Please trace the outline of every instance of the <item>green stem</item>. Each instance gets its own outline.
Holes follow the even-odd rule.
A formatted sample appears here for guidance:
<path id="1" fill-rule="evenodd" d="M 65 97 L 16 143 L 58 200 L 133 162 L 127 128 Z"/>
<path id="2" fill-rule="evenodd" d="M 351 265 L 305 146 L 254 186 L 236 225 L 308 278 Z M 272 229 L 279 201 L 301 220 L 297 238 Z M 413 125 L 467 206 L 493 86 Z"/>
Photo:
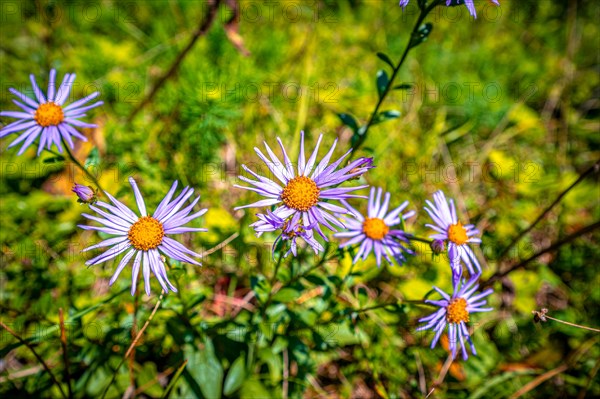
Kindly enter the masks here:
<path id="1" fill-rule="evenodd" d="M 89 172 L 85 166 L 80 163 L 73 154 L 69 146 L 65 141 L 63 137 L 62 142 L 63 144 L 69 157 L 73 163 L 87 175 L 93 182 L 98 189 L 103 192 L 104 191 L 97 179 Z"/>
<path id="2" fill-rule="evenodd" d="M 407 236 L 407 239 L 414 241 L 420 242 L 428 244 L 430 244 L 434 241 L 432 240 L 423 238 L 414 236 Z"/>
<path id="3" fill-rule="evenodd" d="M 400 60 L 397 65 L 393 70 L 393 72 L 385 88 L 379 97 L 379 99 L 367 123 L 364 127 L 364 131 L 359 136 L 357 143 L 355 144 L 353 153 L 356 154 L 358 149 L 364 142 L 367 136 L 368 131 L 373 124 L 380 108 L 385 99 L 391 90 L 394 81 L 410 50 L 415 46 L 411 46 L 414 37 L 417 33 L 424 19 L 439 2 L 439 0 L 434 0 L 429 6 L 423 7 L 410 35 L 406 46 Z"/>

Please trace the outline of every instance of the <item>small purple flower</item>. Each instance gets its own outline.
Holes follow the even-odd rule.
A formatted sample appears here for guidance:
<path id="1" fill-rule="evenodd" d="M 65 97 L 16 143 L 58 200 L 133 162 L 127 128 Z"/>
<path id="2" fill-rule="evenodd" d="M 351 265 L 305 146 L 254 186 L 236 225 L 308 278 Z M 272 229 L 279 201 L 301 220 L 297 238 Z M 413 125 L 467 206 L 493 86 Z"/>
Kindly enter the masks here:
<path id="1" fill-rule="evenodd" d="M 175 199 L 171 200 L 177 187 L 177 181 L 174 182 L 170 190 L 158 206 L 152 216 L 148 216 L 144 200 L 135 181 L 129 178 L 141 216 L 137 215 L 121 202 L 105 192 L 113 205 L 99 201 L 94 205 L 89 206 L 102 217 L 82 214 L 86 218 L 104 225 L 99 227 L 95 226 L 78 225 L 85 230 L 95 230 L 115 236 L 83 250 L 87 251 L 102 247 L 112 247 L 100 255 L 85 262 L 89 266 L 105 262 L 125 253 L 109 283 L 111 286 L 125 267 L 135 255 L 133 263 L 131 295 L 135 294 L 140 266 L 142 267 L 146 294 L 151 295 L 150 272 L 154 274 L 164 291 L 177 291 L 168 279 L 161 253 L 176 260 L 197 265 L 202 264 L 188 256 L 202 257 L 168 236 L 190 232 L 206 232 L 205 228 L 183 227 L 184 225 L 206 213 L 207 209 L 203 209 L 195 213 L 190 213 L 199 200 L 199 196 L 183 209 L 182 208 L 195 191 L 187 186 Z"/>
<path id="2" fill-rule="evenodd" d="M 438 255 L 443 252 L 444 252 L 445 248 L 445 244 L 443 240 L 433 240 L 430 245 L 431 248 L 433 253 L 437 255 Z"/>
<path id="3" fill-rule="evenodd" d="M 323 136 L 320 135 L 315 148 L 307 161 L 305 157 L 304 142 L 304 132 L 301 132 L 300 151 L 298 158 L 297 175 L 280 139 L 276 138 L 282 150 L 283 164 L 266 143 L 265 147 L 269 157 L 268 159 L 258 148 L 254 148 L 259 157 L 267 166 L 277 181 L 259 175 L 242 164 L 243 169 L 258 180 L 253 180 L 239 175 L 240 180 L 248 183 L 254 187 L 234 185 L 236 187 L 256 192 L 267 198 L 251 204 L 237 207 L 236 210 L 251 207 L 263 207 L 278 205 L 274 213 L 280 218 L 286 220 L 291 217 L 297 217 L 299 225 L 306 230 L 314 228 L 318 234 L 328 241 L 320 226 L 324 226 L 333 231 L 337 231 L 334 226 L 345 228 L 343 224 L 329 212 L 340 213 L 348 212 L 345 208 L 332 204 L 327 200 L 340 200 L 350 198 L 367 198 L 349 193 L 369 186 L 365 185 L 348 187 L 335 187 L 342 183 L 364 173 L 373 166 L 363 158 L 354 161 L 340 169 L 336 169 L 351 152 L 352 148 L 336 161 L 329 164 L 336 145 L 337 139 L 322 160 L 317 164 L 316 160 L 319 147 Z"/>
<path id="4" fill-rule="evenodd" d="M 448 325 L 448 339 L 452 355 L 455 359 L 457 352 L 457 343 L 459 343 L 462 351 L 462 356 L 464 360 L 468 360 L 468 354 L 466 349 L 465 340 L 467 341 L 471 349 L 472 354 L 476 356 L 476 351 L 468 330 L 467 324 L 470 320 L 470 313 L 485 312 L 493 310 L 493 308 L 485 308 L 487 300 L 482 299 L 491 294 L 493 290 L 489 289 L 474 296 L 478 288 L 477 280 L 479 275 L 473 277 L 465 284 L 465 279 L 455 287 L 454 293 L 451 297 L 443 291 L 436 287 L 432 287 L 444 298 L 438 301 L 428 300 L 424 302 L 440 307 L 438 310 L 429 316 L 420 319 L 419 322 L 426 324 L 417 328 L 417 331 L 430 330 L 436 332 L 431 345 L 432 350 L 435 347 L 441 335 Z"/>
<path id="5" fill-rule="evenodd" d="M 442 190 L 433 194 L 434 204 L 427 200 L 426 202 L 429 207 L 425 207 L 425 209 L 432 219 L 435 224 L 426 224 L 426 226 L 431 228 L 437 232 L 429 237 L 436 240 L 448 241 L 448 252 L 451 265 L 454 273 L 459 279 L 462 272 L 460 264 L 456 259 L 461 259 L 468 269 L 471 275 L 475 274 L 475 267 L 480 274 L 481 272 L 481 267 L 473 251 L 467 244 L 472 243 L 481 243 L 481 239 L 474 237 L 480 232 L 471 224 L 463 226 L 459 219 L 458 221 L 454 202 L 451 198 L 448 202 Z"/>
<path id="6" fill-rule="evenodd" d="M 468 9 L 470 14 L 475 18 L 477 18 L 475 5 L 473 0 L 446 0 L 446 6 L 453 6 L 466 5 Z M 399 5 L 404 8 L 409 4 L 409 0 L 400 0 Z M 498 6 L 500 5 L 498 0 L 490 0 L 490 2 Z"/>
<path id="7" fill-rule="evenodd" d="M 78 202 L 83 203 L 93 203 L 97 201 L 96 194 L 95 190 L 92 187 L 79 184 L 76 183 L 71 190 L 78 196 Z"/>
<path id="8" fill-rule="evenodd" d="M 23 110 L 19 112 L 13 111 L 0 111 L 0 116 L 3 116 L 20 119 L 3 127 L 0 131 L 0 139 L 12 133 L 25 131 L 19 137 L 10 144 L 9 148 L 24 142 L 17 155 L 21 155 L 39 136 L 40 140 L 37 153 L 38 157 L 44 148 L 50 149 L 53 143 L 57 146 L 59 153 L 63 151 L 61 137 L 73 150 L 74 146 L 72 136 L 84 141 L 88 141 L 86 137 L 76 130 L 76 127 L 84 127 L 93 128 L 97 125 L 82 122 L 78 119 L 86 116 L 85 112 L 103 104 L 101 100 L 91 105 L 83 106 L 88 102 L 96 97 L 101 93 L 95 92 L 69 105 L 64 104 L 68 97 L 76 75 L 72 74 L 66 74 L 59 88 L 55 90 L 56 72 L 53 68 L 50 73 L 47 95 L 47 98 L 37 84 L 34 75 L 29 75 L 37 102 L 12 87 L 8 90 L 19 98 L 22 102 L 13 99 L 13 103 Z"/>
<path id="9" fill-rule="evenodd" d="M 382 188 L 377 189 L 377 196 L 375 187 L 371 187 L 368 207 L 367 218 L 362 215 L 345 201 L 341 201 L 351 212 L 342 220 L 348 227 L 348 231 L 333 234 L 337 238 L 351 238 L 346 242 L 341 244 L 340 248 L 360 243 L 361 244 L 353 261 L 355 264 L 362 256 L 363 262 L 373 250 L 378 266 L 380 266 L 382 255 L 391 265 L 393 257 L 400 266 L 405 260 L 404 253 L 415 254 L 402 243 L 408 243 L 407 234 L 402 230 L 389 228 L 402 223 L 400 222 L 416 214 L 412 211 L 401 213 L 408 204 L 408 200 L 392 211 L 388 212 L 390 193 L 386 193 L 383 205 L 381 202 Z"/>
<path id="10" fill-rule="evenodd" d="M 319 242 L 315 240 L 312 229 L 307 229 L 299 223 L 300 219 L 300 213 L 296 213 L 294 216 L 284 219 L 278 216 L 276 212 L 267 211 L 267 214 L 257 214 L 259 221 L 249 225 L 254 228 L 259 238 L 262 233 L 280 230 L 282 231 L 273 244 L 272 250 L 273 254 L 280 240 L 286 241 L 290 241 L 290 247 L 284 255 L 284 258 L 288 256 L 290 252 L 297 257 L 297 239 L 301 238 L 314 250 L 315 254 L 324 251 L 323 247 Z"/>

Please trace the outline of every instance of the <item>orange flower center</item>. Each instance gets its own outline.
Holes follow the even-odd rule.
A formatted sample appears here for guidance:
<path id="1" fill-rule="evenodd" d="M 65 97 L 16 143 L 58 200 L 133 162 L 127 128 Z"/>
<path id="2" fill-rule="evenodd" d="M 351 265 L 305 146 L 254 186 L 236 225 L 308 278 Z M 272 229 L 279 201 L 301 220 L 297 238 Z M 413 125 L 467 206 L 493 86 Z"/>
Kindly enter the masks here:
<path id="1" fill-rule="evenodd" d="M 288 182 L 281 195 L 281 199 L 287 207 L 300 211 L 307 211 L 318 202 L 320 190 L 312 179 L 304 176 L 297 176 Z"/>
<path id="2" fill-rule="evenodd" d="M 61 123 L 64 119 L 64 114 L 61 106 L 58 105 L 53 102 L 46 102 L 48 103 L 41 104 L 36 111 L 34 117 L 35 121 L 42 127 L 47 127 L 53 125 L 57 125 Z"/>
<path id="3" fill-rule="evenodd" d="M 454 224 L 449 227 L 447 232 L 449 240 L 458 245 L 462 245 L 468 242 L 467 230 L 463 226 L 459 220 L 458 223 Z"/>
<path id="4" fill-rule="evenodd" d="M 467 308 L 467 301 L 463 298 L 457 298 L 452 300 L 446 309 L 447 313 L 446 317 L 448 322 L 448 323 L 452 323 L 469 322 L 469 313 L 466 308 Z"/>
<path id="5" fill-rule="evenodd" d="M 374 240 L 382 240 L 386 236 L 389 231 L 389 227 L 385 224 L 383 220 L 379 218 L 366 218 L 363 224 L 363 231 L 366 236 Z"/>
<path id="6" fill-rule="evenodd" d="M 128 238 L 133 247 L 139 250 L 147 251 L 147 250 L 156 248 L 157 246 L 161 244 L 164 236 L 164 230 L 162 224 L 157 220 L 150 216 L 140 217 L 140 219 L 130 227 L 128 234 Z"/>

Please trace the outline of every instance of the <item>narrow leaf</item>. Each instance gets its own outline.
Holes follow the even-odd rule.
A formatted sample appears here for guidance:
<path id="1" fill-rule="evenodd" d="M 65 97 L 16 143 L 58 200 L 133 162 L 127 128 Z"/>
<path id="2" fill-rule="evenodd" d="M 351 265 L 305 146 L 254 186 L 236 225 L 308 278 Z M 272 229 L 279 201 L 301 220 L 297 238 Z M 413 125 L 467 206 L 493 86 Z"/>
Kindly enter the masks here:
<path id="1" fill-rule="evenodd" d="M 173 377 L 170 381 L 168 385 L 162 395 L 161 398 L 167 398 L 179 379 L 184 369 L 187 364 L 187 360 L 184 360 L 184 361 L 180 367 L 178 368 Z"/>
<path id="2" fill-rule="evenodd" d="M 418 31 L 413 33 L 411 37 L 410 46 L 411 48 L 417 46 L 426 40 L 431 32 L 434 26 L 430 23 L 426 23 L 419 28 Z"/>
<path id="3" fill-rule="evenodd" d="M 43 160 L 43 163 L 48 164 L 61 162 L 65 160 L 66 159 L 62 156 L 57 156 L 53 157 L 47 158 Z"/>
<path id="4" fill-rule="evenodd" d="M 385 62 L 393 69 L 395 68 L 393 63 L 389 57 L 385 54 L 381 52 L 378 52 L 377 55 L 379 58 Z"/>
<path id="5" fill-rule="evenodd" d="M 344 113 L 337 113 L 338 117 L 339 117 L 343 124 L 349 127 L 355 132 L 358 130 L 358 124 L 354 117 L 352 115 Z"/>
<path id="6" fill-rule="evenodd" d="M 381 98 L 387 87 L 389 82 L 389 78 L 387 74 L 384 70 L 379 70 L 377 73 L 377 78 L 376 80 L 378 93 L 380 98 Z"/>
<path id="7" fill-rule="evenodd" d="M 400 111 L 394 110 L 387 110 L 389 111 L 384 111 L 379 113 L 375 118 L 372 124 L 374 125 L 380 123 L 390 120 L 398 118 L 401 114 Z"/>
<path id="8" fill-rule="evenodd" d="M 244 381 L 246 376 L 245 365 L 245 356 L 246 355 L 242 354 L 235 360 L 230 368 L 225 380 L 223 392 L 225 395 L 229 396 L 237 391 L 242 385 Z"/>
<path id="9" fill-rule="evenodd" d="M 394 90 L 405 90 L 412 89 L 413 85 L 408 83 L 405 83 L 397 85 L 392 88 Z"/>

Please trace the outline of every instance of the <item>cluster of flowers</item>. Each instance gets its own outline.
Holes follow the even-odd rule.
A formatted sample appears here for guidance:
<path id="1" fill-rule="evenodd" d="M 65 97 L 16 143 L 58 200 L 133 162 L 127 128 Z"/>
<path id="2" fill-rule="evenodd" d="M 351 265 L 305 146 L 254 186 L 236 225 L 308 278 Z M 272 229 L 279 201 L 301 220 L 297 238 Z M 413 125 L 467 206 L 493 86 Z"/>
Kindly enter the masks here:
<path id="1" fill-rule="evenodd" d="M 256 192 L 267 198 L 235 209 L 240 209 L 252 207 L 276 207 L 256 216 L 260 219 L 251 225 L 259 236 L 264 232 L 278 231 L 279 235 L 273 246 L 273 251 L 280 240 L 289 240 L 290 244 L 286 256 L 291 252 L 296 256 L 298 239 L 303 239 L 317 254 L 324 249 L 314 236 L 318 235 L 327 242 L 323 227 L 335 232 L 334 237 L 349 239 L 339 247 L 358 246 L 353 263 L 374 253 L 378 267 L 383 257 L 392 265 L 392 259 L 401 264 L 406 261 L 405 254 L 415 254 L 408 246 L 411 235 L 398 227 L 403 221 L 415 215 L 415 211 L 403 212 L 408 205 L 408 201 L 389 211 L 391 195 L 386 192 L 382 201 L 383 189 L 371 187 L 366 215 L 359 212 L 345 200 L 352 198 L 367 198 L 352 192 L 369 187 L 365 185 L 339 187 L 342 183 L 358 177 L 374 166 L 371 158 L 360 158 L 339 169 L 339 167 L 352 150 L 347 152 L 335 162 L 329 163 L 337 143 L 337 139 L 323 159 L 317 163 L 318 150 L 322 139 L 321 134 L 310 157 L 306 160 L 304 146 L 304 133 L 302 132 L 296 171 L 279 137 L 283 163 L 265 142 L 268 158 L 256 147 L 256 152 L 276 180 L 257 174 L 244 165 L 242 166 L 255 180 L 240 176 L 241 180 L 252 186 L 235 186 Z M 457 355 L 459 343 L 464 360 L 468 358 L 465 341 L 469 344 L 472 354 L 476 352 L 467 327 L 470 313 L 489 311 L 484 298 L 492 293 L 491 289 L 477 294 L 477 281 L 481 274 L 481 266 L 469 244 L 482 242 L 475 236 L 480 233 L 472 224 L 463 225 L 458 218 L 453 200 L 448 201 L 441 190 L 433 195 L 434 202 L 428 201 L 425 209 L 434 223 L 425 225 L 434 230 L 432 248 L 439 253 L 446 249 L 452 272 L 453 295 L 448 295 L 437 287 L 433 287 L 444 299 L 437 301 L 425 301 L 439 308 L 435 313 L 418 321 L 426 323 L 416 330 L 432 329 L 435 333 L 431 346 L 435 347 L 442 333 L 448 326 L 448 341 L 453 357 Z M 471 276 L 467 282 L 463 277 L 463 265 Z M 326 201 L 340 201 L 341 206 Z"/>
<path id="2" fill-rule="evenodd" d="M 415 215 L 414 211 L 404 212 L 408 201 L 389 211 L 391 194 L 383 192 L 382 188 L 371 188 L 366 215 L 362 214 L 346 201 L 352 198 L 368 198 L 354 193 L 368 185 L 341 187 L 343 183 L 357 179 L 374 166 L 372 158 L 360 158 L 341 166 L 351 153 L 351 149 L 338 159 L 331 162 L 337 139 L 322 159 L 317 160 L 322 134 L 307 161 L 305 154 L 304 135 L 302 131 L 297 165 L 292 164 L 281 140 L 277 139 L 283 158 L 282 162 L 265 142 L 267 157 L 256 147 L 257 156 L 265 163 L 273 178 L 262 176 L 243 165 L 243 169 L 255 179 L 239 176 L 248 186 L 236 186 L 259 194 L 266 198 L 234 209 L 254 207 L 267 208 L 251 226 L 259 236 L 265 232 L 280 232 L 272 250 L 280 243 L 286 243 L 288 248 L 284 255 L 297 255 L 298 240 L 302 240 L 317 253 L 325 250 L 318 237 L 328 241 L 324 228 L 335 232 L 334 237 L 348 239 L 341 247 L 358 247 L 353 262 L 364 260 L 373 253 L 379 266 L 383 257 L 391 264 L 393 259 L 400 265 L 406 260 L 406 254 L 415 254 L 409 247 L 410 234 L 400 228 L 405 220 Z M 86 265 L 96 265 L 123 255 L 110 281 L 111 286 L 133 258 L 131 294 L 135 294 L 139 272 L 141 267 L 146 294 L 150 295 L 150 275 L 154 275 L 165 292 L 177 290 L 168 279 L 165 265 L 166 257 L 197 265 L 201 256 L 169 236 L 183 233 L 208 231 L 203 228 L 184 227 L 191 221 L 205 214 L 207 209 L 192 213 L 200 196 L 187 203 L 195 191 L 187 186 L 173 199 L 178 184 L 176 180 L 153 213 L 149 214 L 143 197 L 134 179 L 130 177 L 139 215 L 105 191 L 110 203 L 98 200 L 96 191 L 91 187 L 76 185 L 73 190 L 98 216 L 83 213 L 84 217 L 102 226 L 80 225 L 81 229 L 98 231 L 113 236 L 89 247 L 83 251 L 109 247 L 106 251 L 87 261 Z M 426 323 L 418 329 L 432 329 L 435 333 L 433 348 L 447 325 L 451 351 L 455 357 L 459 341 L 464 359 L 468 357 L 464 341 L 468 342 L 474 354 L 475 350 L 466 326 L 470 313 L 492 310 L 483 307 L 491 290 L 476 294 L 481 267 L 468 243 L 481 243 L 474 225 L 464 225 L 458 220 L 453 200 L 448 202 L 441 191 L 434 194 L 434 203 L 427 201 L 425 209 L 434 223 L 426 225 L 435 231 L 432 247 L 441 252 L 446 248 L 452 270 L 453 295 L 449 295 L 434 286 L 444 299 L 426 302 L 439 307 L 438 311 L 419 321 Z M 24 131 L 9 147 L 24 141 L 20 154 L 40 136 L 38 152 L 55 144 L 59 152 L 63 151 L 62 144 L 74 147 L 71 136 L 86 140 L 74 127 L 95 127 L 78 120 L 86 110 L 102 105 L 101 101 L 87 106 L 83 105 L 99 94 L 94 93 L 67 106 L 63 106 L 76 75 L 66 75 L 59 89 L 55 91 L 55 71 L 51 70 L 47 99 L 31 75 L 32 87 L 38 102 L 11 88 L 12 93 L 27 104 L 12 100 L 25 112 L 1 112 L 0 116 L 7 116 L 19 119 L 0 130 L 0 137 Z M 467 282 L 462 278 L 464 264 L 472 278 Z"/>

